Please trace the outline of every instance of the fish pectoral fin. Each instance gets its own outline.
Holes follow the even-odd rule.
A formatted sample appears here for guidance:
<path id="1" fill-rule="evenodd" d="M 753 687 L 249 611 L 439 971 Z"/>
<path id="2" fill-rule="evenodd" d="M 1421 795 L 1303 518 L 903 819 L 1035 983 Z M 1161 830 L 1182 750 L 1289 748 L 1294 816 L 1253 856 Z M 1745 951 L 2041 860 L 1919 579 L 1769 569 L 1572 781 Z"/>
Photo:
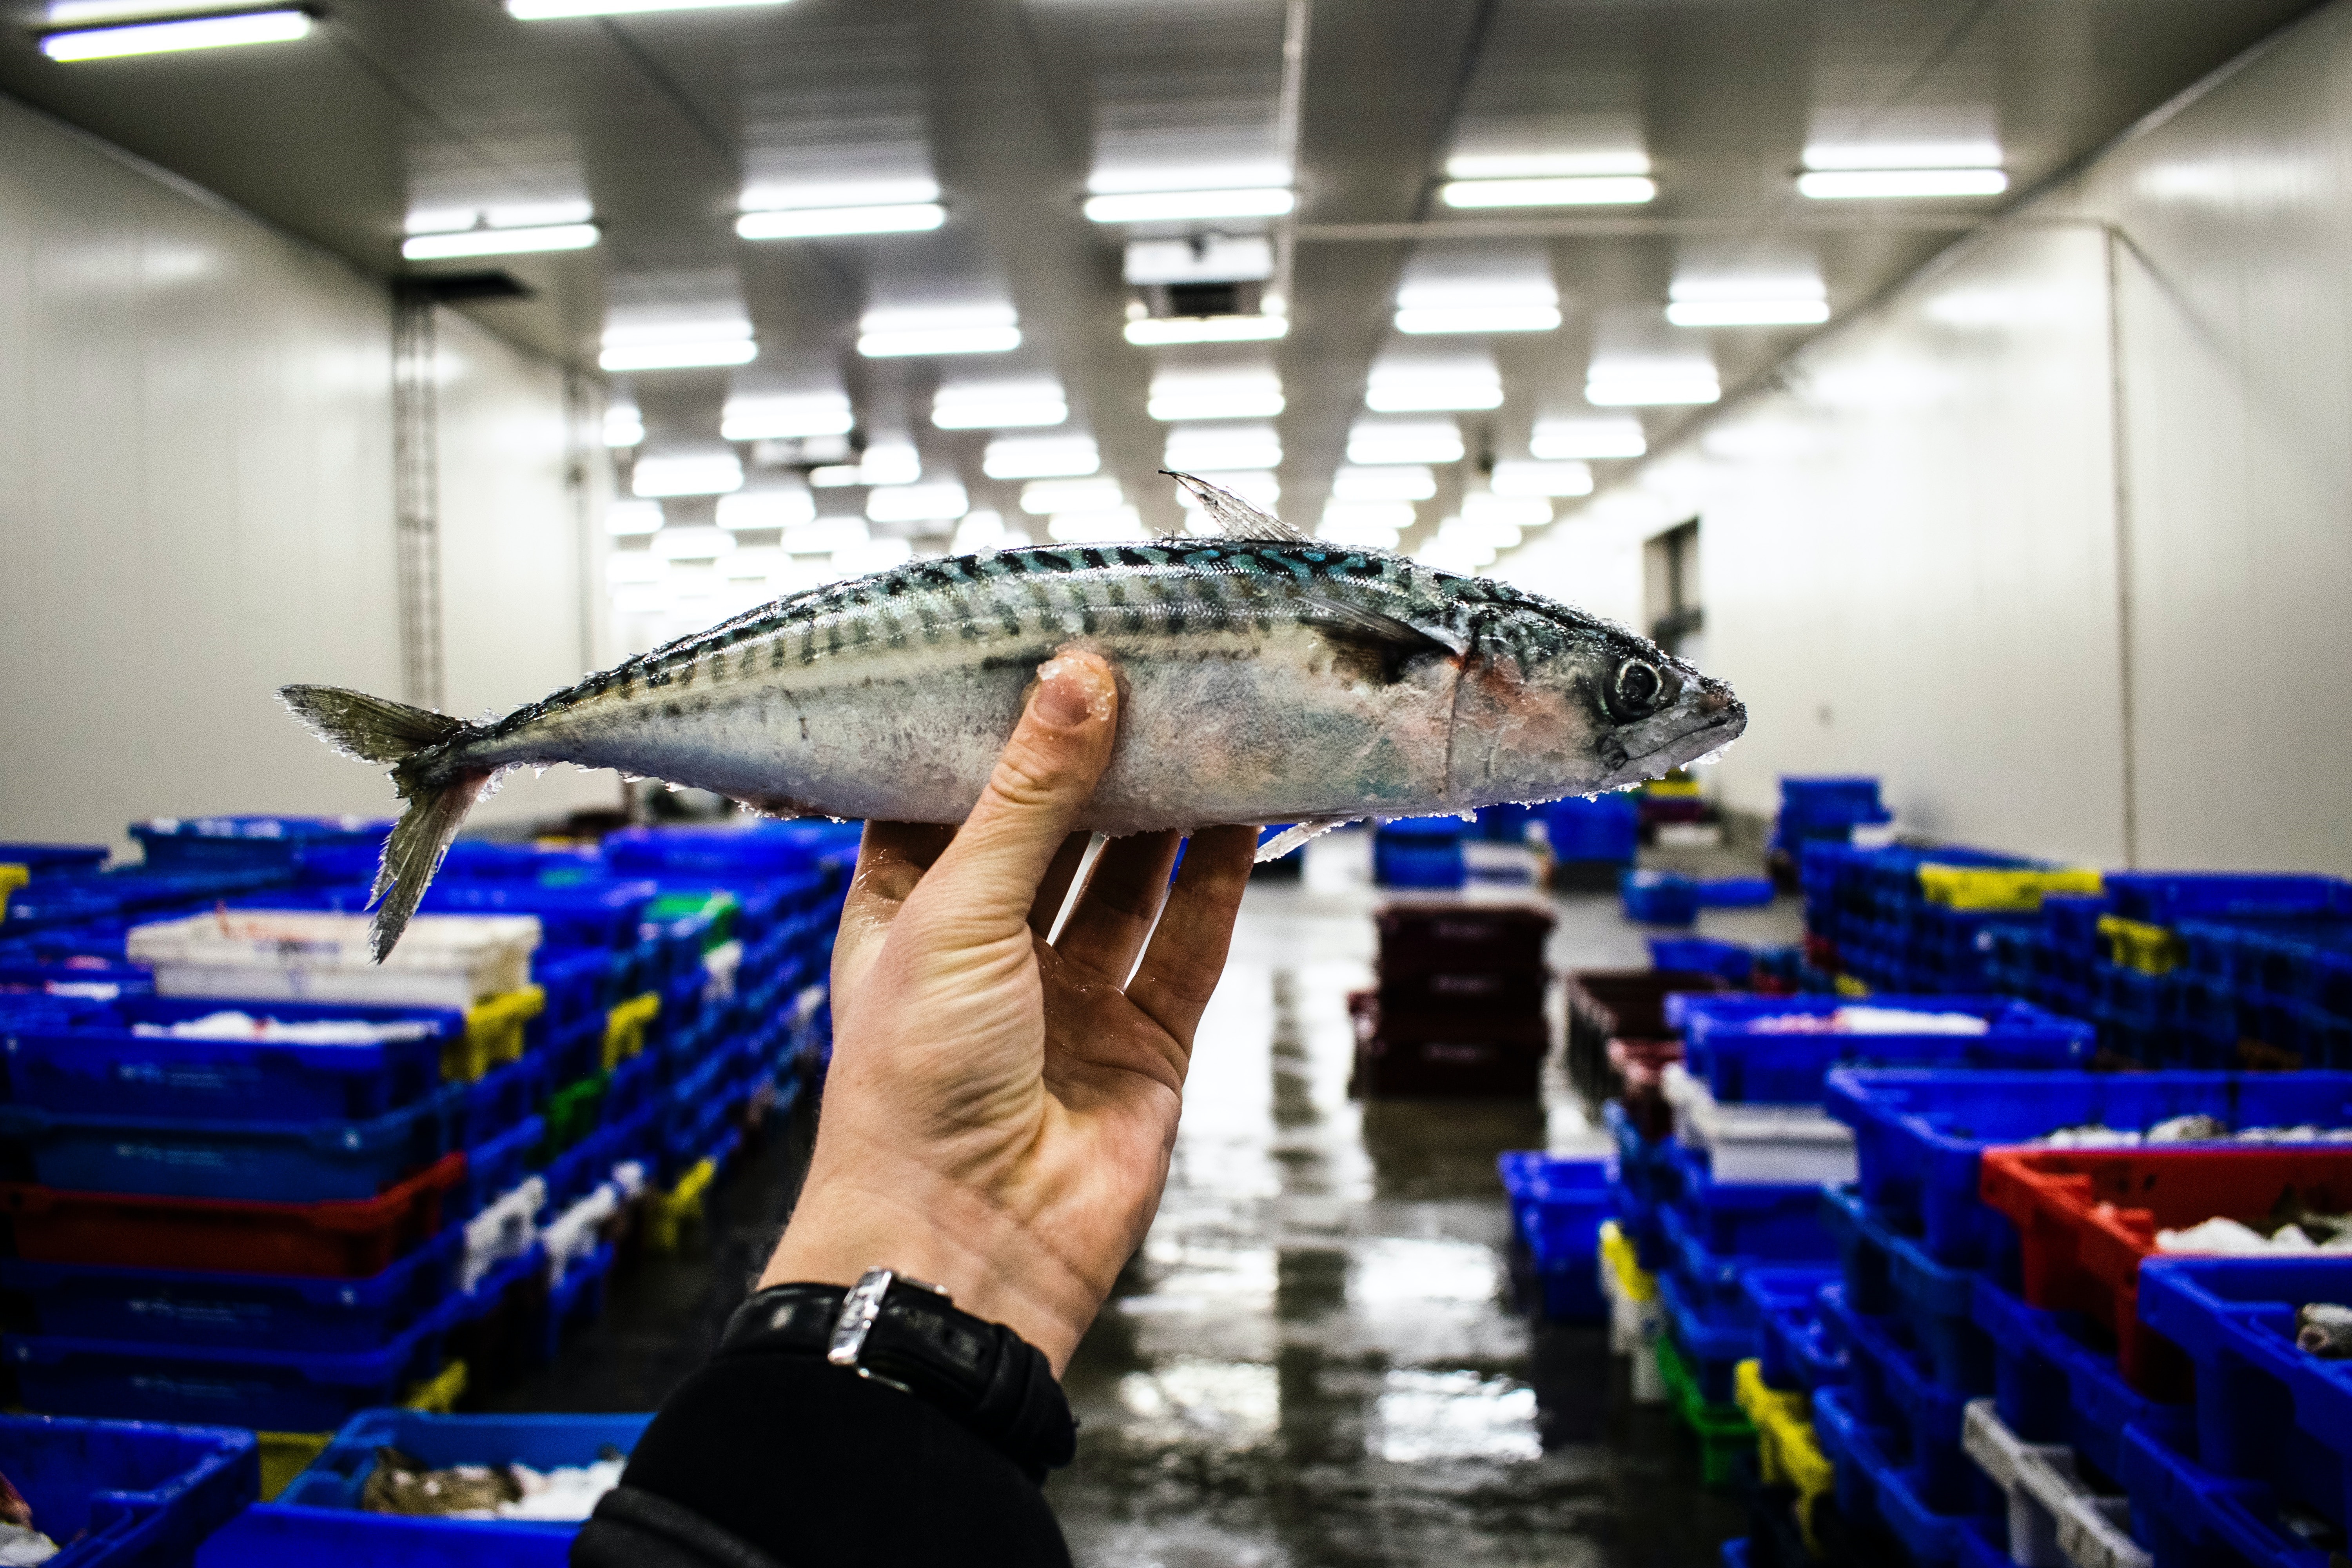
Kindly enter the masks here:
<path id="1" fill-rule="evenodd" d="M 1295 850 L 1319 835 L 1359 819 L 1354 817 L 1334 816 L 1307 820 L 1292 825 L 1258 847 L 1255 858 L 1257 864 L 1279 858 Z"/>
<path id="2" fill-rule="evenodd" d="M 1468 642 L 1449 627 L 1418 626 L 1369 608 L 1309 590 L 1299 595 L 1308 607 L 1308 619 L 1339 626 L 1403 654 L 1441 652 L 1457 656 L 1467 651 Z"/>

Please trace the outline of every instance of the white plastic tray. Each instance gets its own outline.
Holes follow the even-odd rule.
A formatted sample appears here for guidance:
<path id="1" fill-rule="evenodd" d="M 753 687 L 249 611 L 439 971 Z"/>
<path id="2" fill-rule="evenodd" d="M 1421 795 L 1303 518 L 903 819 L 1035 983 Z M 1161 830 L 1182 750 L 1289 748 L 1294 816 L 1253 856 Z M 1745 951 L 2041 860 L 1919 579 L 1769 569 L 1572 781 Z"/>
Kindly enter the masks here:
<path id="1" fill-rule="evenodd" d="M 1963 1448 L 1986 1476 L 2008 1497 L 2009 1554 L 2022 1568 L 2153 1568 L 2154 1557 L 2128 1533 L 2128 1502 L 2122 1497 L 2095 1494 L 2081 1478 L 2074 1451 L 2065 1446 L 2029 1444 L 2012 1435 L 2000 1419 L 1994 1401 L 1980 1398 L 1968 1405 L 1963 1432 Z"/>
<path id="2" fill-rule="evenodd" d="M 378 966 L 369 953 L 367 916 L 308 911 L 251 910 L 217 911 L 134 928 L 126 938 L 130 960 L 153 967 L 157 990 L 163 995 L 265 998 L 463 1007 L 530 984 L 530 958 L 541 940 L 536 916 L 428 916 L 414 919 L 386 962 Z"/>
<path id="3" fill-rule="evenodd" d="M 1677 1064 L 1666 1067 L 1663 1079 L 1664 1092 L 1675 1110 L 1675 1137 L 1680 1142 L 1708 1152 L 1713 1180 L 1731 1184 L 1845 1184 L 1859 1179 L 1853 1131 L 1810 1104 L 1748 1103 L 1721 1106 L 1706 1085 Z"/>

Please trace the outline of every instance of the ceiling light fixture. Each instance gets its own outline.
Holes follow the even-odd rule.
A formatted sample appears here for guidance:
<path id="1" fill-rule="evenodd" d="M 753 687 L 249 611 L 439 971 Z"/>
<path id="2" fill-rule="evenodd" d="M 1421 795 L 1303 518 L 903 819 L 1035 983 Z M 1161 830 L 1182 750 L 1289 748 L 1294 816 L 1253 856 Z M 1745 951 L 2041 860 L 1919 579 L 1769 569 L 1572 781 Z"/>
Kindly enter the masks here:
<path id="1" fill-rule="evenodd" d="M 1143 537 L 1145 532 L 1138 510 L 1129 504 L 1104 510 L 1065 512 L 1053 515 L 1048 521 L 1047 532 L 1055 541 L 1066 543 L 1088 543 L 1129 541 Z"/>
<path id="2" fill-rule="evenodd" d="M 1638 419 L 1627 415 L 1612 416 L 1538 419 L 1528 441 L 1531 457 L 1545 461 L 1643 457 L 1647 449 L 1644 432 Z"/>
<path id="3" fill-rule="evenodd" d="M 934 393 L 931 423 L 939 429 L 982 429 L 1049 426 L 1062 424 L 1069 417 L 1066 393 L 1058 382 L 948 383 Z"/>
<path id="4" fill-rule="evenodd" d="M 1376 523 L 1356 522 L 1334 519 L 1327 513 L 1325 520 L 1317 526 L 1317 538 L 1333 544 L 1354 549 L 1394 550 L 1400 542 L 1402 529 Z"/>
<path id="5" fill-rule="evenodd" d="M 1398 331 L 1412 335 L 1534 331 L 1556 330 L 1561 323 L 1561 314 L 1556 305 L 1501 303 L 1497 304 L 1405 307 L 1395 311 L 1394 324 Z"/>
<path id="6" fill-rule="evenodd" d="M 1021 510 L 1034 515 L 1107 511 L 1120 507 L 1124 501 L 1123 488 L 1115 478 L 1043 479 L 1023 486 Z"/>
<path id="7" fill-rule="evenodd" d="M 1413 501 L 1433 498 L 1436 490 L 1435 478 L 1431 468 L 1422 465 L 1402 464 L 1365 467 L 1341 466 L 1333 476 L 1331 495 L 1340 501 Z"/>
<path id="8" fill-rule="evenodd" d="M 671 562 L 690 562 L 715 561 L 732 548 L 732 539 L 722 530 L 708 525 L 674 525 L 666 528 L 653 537 L 651 550 L 657 558 Z"/>
<path id="9" fill-rule="evenodd" d="M 1361 421 L 1352 427 L 1348 437 L 1347 460 L 1353 465 L 1400 464 L 1447 464 L 1460 461 L 1465 451 L 1459 427 L 1451 420 L 1433 421 Z"/>
<path id="10" fill-rule="evenodd" d="M 1295 195 L 1288 187 L 1266 187 L 1234 189 L 1140 192 L 1097 195 L 1086 199 L 1083 211 L 1087 219 L 1102 224 L 1278 216 L 1289 214 L 1295 205 Z"/>
<path id="11" fill-rule="evenodd" d="M 1503 391 L 1498 378 L 1490 371 L 1484 375 L 1447 372 L 1381 374 L 1376 372 L 1365 394 L 1365 407 L 1376 413 L 1477 411 L 1496 408 L 1503 403 Z"/>
<path id="12" fill-rule="evenodd" d="M 1202 373 L 1158 375 L 1151 384 L 1147 410 L 1151 418 L 1166 422 L 1237 418 L 1265 418 L 1280 415 L 1286 405 L 1279 379 L 1271 373 Z"/>
<path id="13" fill-rule="evenodd" d="M 790 0 L 507 0 L 508 14 L 519 20 L 538 20 L 779 5 Z"/>
<path id="14" fill-rule="evenodd" d="M 855 413 L 846 395 L 835 393 L 764 396 L 751 395 L 728 399 L 722 410 L 721 437 L 730 441 L 787 439 L 848 434 L 855 426 Z"/>
<path id="15" fill-rule="evenodd" d="M 1455 209 L 1579 205 L 1640 205 L 1654 200 L 1658 191 L 1654 180 L 1633 174 L 1538 178 L 1452 180 L 1441 185 L 1438 194 L 1442 205 Z"/>
<path id="16" fill-rule="evenodd" d="M 1820 324 L 1829 320 L 1830 310 L 1825 300 L 1818 298 L 1761 298 L 1746 300 L 1675 300 L 1666 306 L 1666 318 L 1672 325 L 1688 328 Z"/>
<path id="17" fill-rule="evenodd" d="M 913 307 L 869 310 L 861 321 L 857 352 L 868 358 L 900 357 L 1007 352 L 1019 346 L 1023 339 L 1013 307 L 1005 303 L 966 307 Z"/>
<path id="18" fill-rule="evenodd" d="M 603 426 L 603 440 L 607 448 L 627 448 L 642 444 L 646 432 L 640 411 L 636 407 L 627 405 L 614 405 L 606 410 Z"/>
<path id="19" fill-rule="evenodd" d="M 1169 468 L 1188 472 L 1272 468 L 1280 465 L 1283 455 L 1278 434 L 1272 426 L 1181 426 L 1170 430 L 1163 452 L 1163 463 Z"/>
<path id="20" fill-rule="evenodd" d="M 1444 171 L 1450 179 L 1460 181 L 1561 176 L 1646 175 L 1652 172 L 1647 153 L 1638 148 L 1601 148 L 1543 153 L 1507 153 L 1454 155 L 1449 159 Z"/>
<path id="21" fill-rule="evenodd" d="M 926 483 L 881 486 L 869 491 L 866 510 L 868 519 L 877 522 L 952 521 L 963 516 L 970 507 L 964 486 L 954 480 Z"/>
<path id="22" fill-rule="evenodd" d="M 631 481 L 632 493 L 642 498 L 727 494 L 741 488 L 743 476 L 740 461 L 729 454 L 640 458 L 634 466 Z"/>
<path id="23" fill-rule="evenodd" d="M 1238 314 L 1198 317 L 1146 317 L 1128 321 L 1123 329 L 1126 339 L 1131 345 L 1147 346 L 1278 340 L 1286 335 L 1288 323 L 1286 316 L 1272 314 Z"/>
<path id="24" fill-rule="evenodd" d="M 1549 500 L 1541 495 L 1510 495 L 1475 491 L 1464 497 L 1455 526 L 1463 530 L 1502 529 L 1520 530 L 1546 525 L 1553 520 L 1553 508 Z"/>
<path id="25" fill-rule="evenodd" d="M 313 29 L 311 15 L 300 7 L 289 6 L 223 15 L 204 16 L 68 29 L 47 33 L 39 39 L 40 51 L 51 60 L 68 63 L 163 53 L 289 41 L 303 38 Z M 72 19 L 77 13 L 54 7 L 49 15 L 52 21 Z M 95 16 L 99 12 L 86 9 L 79 15 Z"/>
<path id="26" fill-rule="evenodd" d="M 858 469 L 859 482 L 869 486 L 910 484 L 920 477 L 922 467 L 919 452 L 910 442 L 902 438 L 872 443 L 863 453 Z"/>
<path id="27" fill-rule="evenodd" d="M 1696 371 L 1683 373 L 1652 372 L 1591 374 L 1584 389 L 1587 401 L 1597 406 L 1665 406 L 1710 405 L 1720 399 L 1720 385 L 1711 372 Z"/>
<path id="28" fill-rule="evenodd" d="M 1811 199 L 1844 199 L 1960 198 L 1996 196 L 2009 186 L 2006 174 L 1999 168 L 1920 168 L 1916 169 L 1867 169 L 1812 170 L 1801 174 L 1797 182 L 1800 194 Z"/>
<path id="29" fill-rule="evenodd" d="M 781 547 L 789 553 L 800 555 L 830 554 L 866 543 L 871 536 L 865 518 L 855 516 L 821 517 L 785 529 Z"/>
<path id="30" fill-rule="evenodd" d="M 946 216 L 944 206 L 935 202 L 746 211 L 737 218 L 736 230 L 740 238 L 752 241 L 929 231 L 940 227 Z"/>
<path id="31" fill-rule="evenodd" d="M 789 529 L 808 522 L 814 518 L 814 498 L 805 489 L 793 488 L 737 492 L 722 496 L 717 503 L 715 521 L 719 528 L 733 531 Z"/>
<path id="32" fill-rule="evenodd" d="M 599 364 L 607 373 L 732 366 L 751 363 L 760 352 L 748 323 L 719 323 L 705 326 L 667 329 L 615 329 L 605 332 Z"/>
<path id="33" fill-rule="evenodd" d="M 657 532 L 665 523 L 663 509 L 657 500 L 623 500 L 611 503 L 606 510 L 607 532 L 617 537 L 645 536 Z"/>
<path id="34" fill-rule="evenodd" d="M 1505 497 L 1579 497 L 1591 494 L 1595 485 L 1590 466 L 1581 461 L 1541 461 L 1507 460 L 1496 463 L 1490 479 L 1495 495 Z"/>
<path id="35" fill-rule="evenodd" d="M 1382 529 L 1399 532 L 1412 526 L 1417 519 L 1416 510 L 1409 500 L 1334 500 L 1327 504 L 1318 530 L 1319 533 L 1334 529 Z"/>
<path id="36" fill-rule="evenodd" d="M 1096 443 L 1090 437 L 1006 437 L 990 442 L 983 453 L 982 470 L 988 478 L 1004 479 L 1072 478 L 1093 475 L 1100 469 L 1100 458 Z"/>
<path id="37" fill-rule="evenodd" d="M 413 261 L 580 250 L 596 246 L 601 237 L 599 228 L 590 222 L 506 228 L 482 226 L 460 231 L 415 234 L 403 240 L 402 258 Z"/>

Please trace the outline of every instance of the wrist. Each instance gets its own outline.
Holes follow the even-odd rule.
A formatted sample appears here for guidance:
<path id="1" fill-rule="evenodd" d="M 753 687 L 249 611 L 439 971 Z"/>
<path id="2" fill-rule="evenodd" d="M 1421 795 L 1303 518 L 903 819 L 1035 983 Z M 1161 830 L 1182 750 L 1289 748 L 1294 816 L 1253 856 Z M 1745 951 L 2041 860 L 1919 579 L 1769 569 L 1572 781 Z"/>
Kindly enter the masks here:
<path id="1" fill-rule="evenodd" d="M 759 1280 L 759 1289 L 797 1281 L 852 1286 L 868 1268 L 882 1268 L 939 1287 L 961 1310 L 1009 1328 L 1045 1354 L 1057 1378 L 1099 1307 L 1101 1296 L 1007 1216 L 961 1189 L 926 1192 L 917 1185 L 886 1194 L 863 1186 L 819 1183 L 813 1177 Z"/>

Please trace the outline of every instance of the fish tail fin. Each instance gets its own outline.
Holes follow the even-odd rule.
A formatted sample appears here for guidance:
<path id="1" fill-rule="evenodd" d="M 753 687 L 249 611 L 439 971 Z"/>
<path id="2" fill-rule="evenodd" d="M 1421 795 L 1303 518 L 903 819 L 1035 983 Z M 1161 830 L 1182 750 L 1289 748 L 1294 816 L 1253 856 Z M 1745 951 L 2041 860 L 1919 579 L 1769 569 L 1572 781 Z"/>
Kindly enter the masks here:
<path id="1" fill-rule="evenodd" d="M 453 743 L 472 735 L 478 727 L 431 710 L 347 689 L 315 686 L 289 686 L 279 690 L 280 698 L 310 731 L 348 756 L 390 764 L 392 778 L 406 806 L 384 844 L 370 901 L 376 905 L 370 932 L 372 955 L 381 963 L 398 942 L 470 808 L 488 786 L 495 770 L 458 765 L 448 755 Z"/>

